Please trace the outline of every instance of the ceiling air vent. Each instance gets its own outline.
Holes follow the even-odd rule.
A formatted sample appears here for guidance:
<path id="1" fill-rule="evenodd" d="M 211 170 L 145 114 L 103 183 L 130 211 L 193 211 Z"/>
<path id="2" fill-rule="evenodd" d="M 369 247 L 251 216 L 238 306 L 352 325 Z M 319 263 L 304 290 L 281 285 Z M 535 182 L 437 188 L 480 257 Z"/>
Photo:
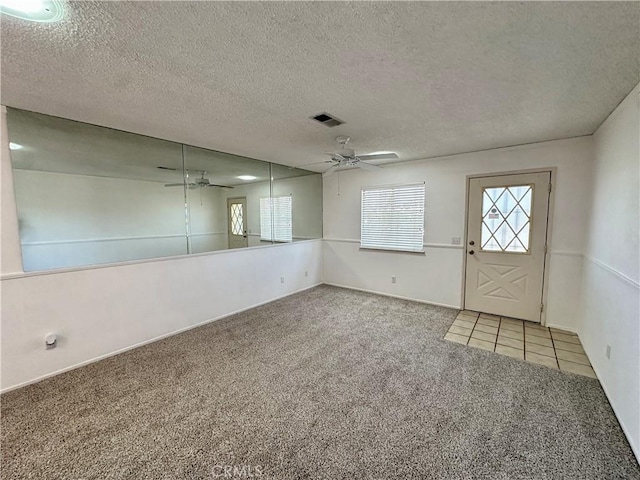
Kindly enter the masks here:
<path id="1" fill-rule="evenodd" d="M 325 112 L 311 117 L 313 119 L 319 122 L 328 127 L 332 127 L 340 125 L 344 123 L 344 122 L 330 115 Z"/>

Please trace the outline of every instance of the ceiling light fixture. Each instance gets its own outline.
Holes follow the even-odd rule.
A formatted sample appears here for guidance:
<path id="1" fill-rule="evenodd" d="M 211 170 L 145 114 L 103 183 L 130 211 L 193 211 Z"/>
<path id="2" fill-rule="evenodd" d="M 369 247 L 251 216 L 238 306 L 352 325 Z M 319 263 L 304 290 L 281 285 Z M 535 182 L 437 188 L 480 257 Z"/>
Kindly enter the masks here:
<path id="1" fill-rule="evenodd" d="M 9 148 L 12 150 L 19 150 L 23 148 L 23 146 L 19 144 L 11 142 L 9 144 Z"/>
<path id="2" fill-rule="evenodd" d="M 252 180 L 258 179 L 257 178 L 256 176 L 248 175 L 241 175 L 236 178 L 247 181 Z"/>
<path id="3" fill-rule="evenodd" d="M 46 23 L 60 21 L 64 15 L 64 9 L 61 0 L 0 0 L 0 13 L 15 17 L 20 19 L 37 22 Z"/>

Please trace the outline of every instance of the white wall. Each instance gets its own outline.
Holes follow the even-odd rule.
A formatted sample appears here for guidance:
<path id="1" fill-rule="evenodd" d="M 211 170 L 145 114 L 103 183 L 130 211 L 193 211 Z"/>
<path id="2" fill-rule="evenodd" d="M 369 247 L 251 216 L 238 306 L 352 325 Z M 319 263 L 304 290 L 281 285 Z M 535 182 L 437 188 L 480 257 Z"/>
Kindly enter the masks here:
<path id="1" fill-rule="evenodd" d="M 583 269 L 580 335 L 585 350 L 636 455 L 640 460 L 640 224 L 639 196 L 640 184 L 640 126 L 639 87 L 636 87 L 594 134 L 595 159 L 591 201 L 591 215 L 588 228 Z M 611 346 L 610 358 L 605 357 L 607 346 Z"/>
<path id="2" fill-rule="evenodd" d="M 30 170 L 14 170 L 14 177 L 25 271 L 32 271 L 119 262 L 140 259 L 187 254 L 184 209 L 184 191 L 181 187 L 169 188 L 157 182 L 55 173 Z M 199 253 L 228 249 L 226 201 L 227 191 L 219 188 L 201 188 L 188 191 L 190 221 L 191 253 Z"/>
<path id="3" fill-rule="evenodd" d="M 303 242 L 212 253 L 130 264 L 43 274 L 30 274 L 2 279 L 2 314 L 1 389 L 6 390 L 60 372 L 228 314 L 255 306 L 321 283 L 321 239 Z M 53 350 L 44 350 L 44 337 L 51 332 L 59 334 L 59 346 Z M 280 283 L 280 276 L 285 276 L 285 284 Z"/>
<path id="4" fill-rule="evenodd" d="M 190 227 L 191 253 L 200 253 L 228 249 L 228 233 L 226 203 L 226 190 L 219 188 L 201 188 L 188 190 Z"/>
<path id="5" fill-rule="evenodd" d="M 187 254 L 184 213 L 184 194 L 182 188 L 166 188 L 162 183 L 133 180 L 65 174 L 28 170 L 13 170 L 15 192 L 17 201 L 19 225 L 25 271 L 29 271 L 108 263 L 138 259 Z"/>
<path id="6" fill-rule="evenodd" d="M 554 189 L 555 201 L 551 240 L 549 293 L 546 314 L 546 323 L 576 332 L 578 324 L 577 306 L 579 300 L 583 250 L 587 219 L 592 149 L 592 137 L 576 138 L 391 165 L 378 172 L 369 172 L 357 169 L 337 173 L 324 179 L 324 229 L 325 245 L 323 259 L 325 282 L 454 307 L 461 307 L 462 286 L 463 248 L 451 245 L 451 237 L 464 237 L 466 175 L 557 167 Z M 360 191 L 363 186 L 419 182 L 426 182 L 425 255 L 359 250 L 360 222 Z M 391 275 L 397 276 L 397 284 L 391 284 Z"/>

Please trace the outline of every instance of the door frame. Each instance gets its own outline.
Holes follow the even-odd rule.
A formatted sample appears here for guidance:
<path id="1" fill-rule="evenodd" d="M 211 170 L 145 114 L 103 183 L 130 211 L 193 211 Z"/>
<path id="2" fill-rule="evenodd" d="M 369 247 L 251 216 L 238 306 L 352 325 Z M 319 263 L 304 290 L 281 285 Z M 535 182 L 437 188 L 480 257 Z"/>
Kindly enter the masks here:
<path id="1" fill-rule="evenodd" d="M 465 181 L 465 206 L 464 225 L 462 243 L 463 256 L 461 282 L 461 308 L 465 309 L 467 258 L 467 241 L 469 213 L 470 182 L 472 179 L 512 175 L 516 175 L 534 173 L 550 173 L 551 191 L 550 190 L 547 218 L 546 240 L 547 250 L 544 257 L 543 274 L 543 283 L 541 303 L 543 304 L 543 308 L 540 319 L 540 326 L 547 326 L 548 296 L 549 273 L 550 260 L 552 249 L 552 231 L 557 172 L 557 167 L 546 167 L 540 168 L 513 170 L 508 171 L 490 172 L 467 175 Z"/>

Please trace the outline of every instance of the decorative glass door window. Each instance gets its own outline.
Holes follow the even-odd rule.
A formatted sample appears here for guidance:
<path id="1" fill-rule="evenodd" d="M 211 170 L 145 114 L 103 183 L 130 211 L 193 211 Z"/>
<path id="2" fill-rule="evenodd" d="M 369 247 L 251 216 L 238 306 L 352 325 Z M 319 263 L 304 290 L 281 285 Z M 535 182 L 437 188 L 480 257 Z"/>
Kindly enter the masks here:
<path id="1" fill-rule="evenodd" d="M 533 190 L 533 185 L 522 185 L 520 186 L 498 187 L 484 188 L 482 198 L 482 218 L 481 249 L 487 251 L 525 253 L 529 253 L 531 214 L 531 210 Z"/>
<path id="2" fill-rule="evenodd" d="M 231 229 L 233 235 L 243 235 L 243 205 L 240 203 L 236 204 L 231 204 Z"/>

